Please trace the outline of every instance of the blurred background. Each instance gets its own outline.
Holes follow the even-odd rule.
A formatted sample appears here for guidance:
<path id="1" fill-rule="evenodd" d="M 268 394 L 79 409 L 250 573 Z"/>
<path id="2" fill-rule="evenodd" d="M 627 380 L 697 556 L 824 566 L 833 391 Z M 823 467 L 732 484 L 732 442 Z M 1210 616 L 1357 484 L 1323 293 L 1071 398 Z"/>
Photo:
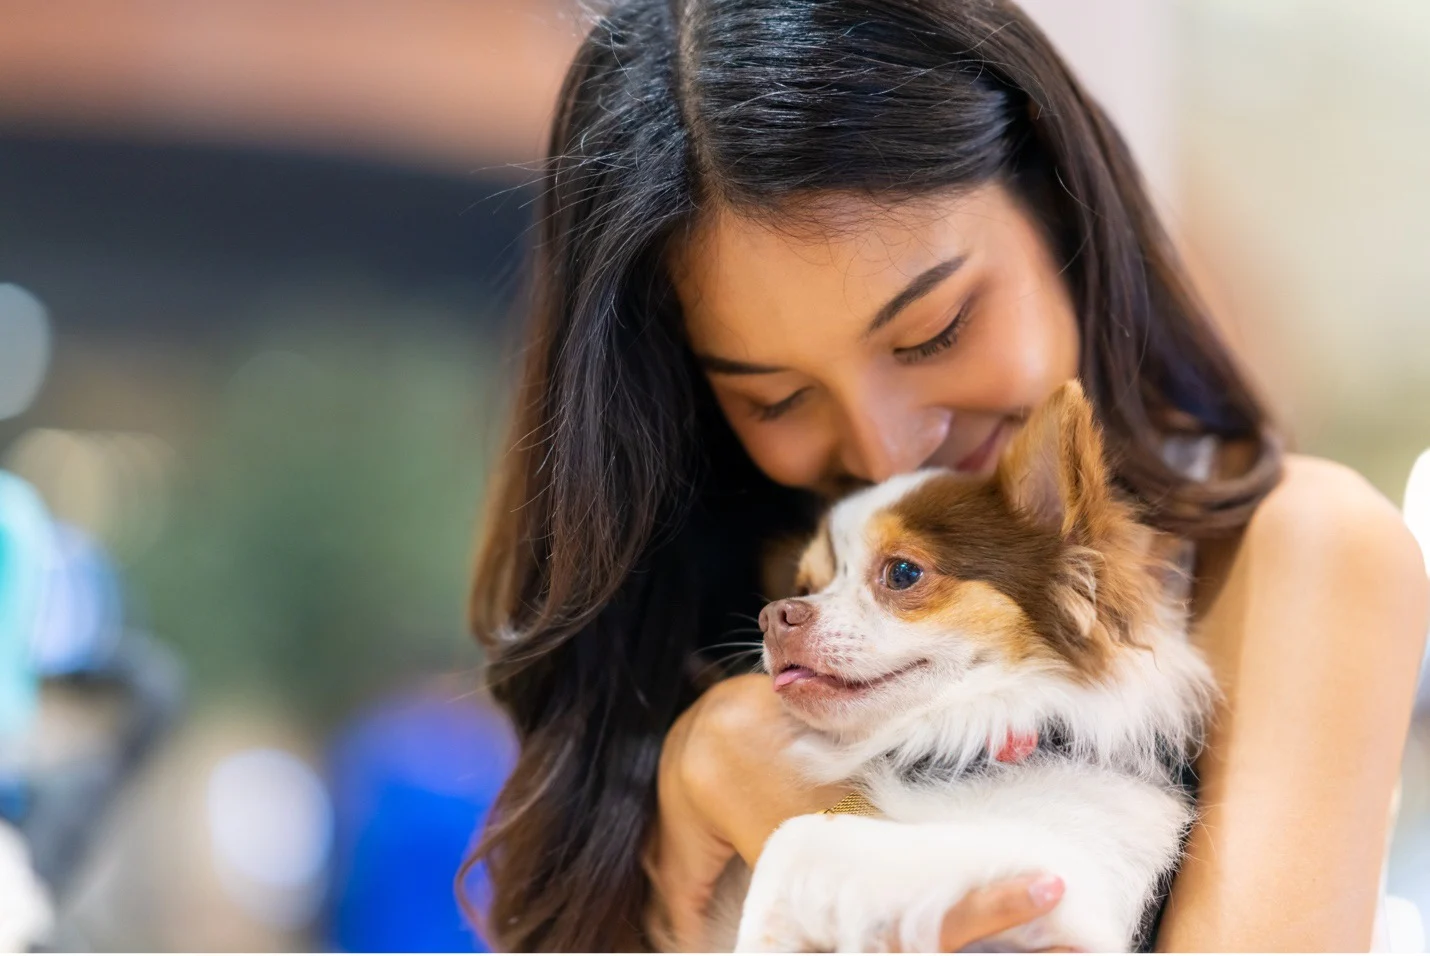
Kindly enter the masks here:
<path id="1" fill-rule="evenodd" d="M 480 691 L 480 656 L 463 627 L 466 581 L 484 481 L 501 439 L 513 315 L 531 212 L 529 182 L 564 65 L 586 21 L 574 0 L 0 0 L 0 674 L 0 817 L 16 826 L 59 914 L 52 946 L 109 950 L 481 950 L 454 901 L 453 877 L 512 754 L 511 740 Z M 1416 457 L 1430 442 L 1430 184 L 1430 7 L 1419 0 L 1039 0 L 1026 3 L 1125 130 L 1161 207 L 1237 347 L 1304 450 L 1349 463 L 1400 503 Z M 1409 742 L 1388 886 L 1430 914 L 1430 712 Z"/>

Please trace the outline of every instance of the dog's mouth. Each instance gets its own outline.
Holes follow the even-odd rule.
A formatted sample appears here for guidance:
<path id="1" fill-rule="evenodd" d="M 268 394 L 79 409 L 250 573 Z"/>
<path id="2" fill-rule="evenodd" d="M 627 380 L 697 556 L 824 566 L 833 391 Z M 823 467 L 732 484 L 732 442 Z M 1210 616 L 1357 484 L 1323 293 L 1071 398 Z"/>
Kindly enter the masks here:
<path id="1" fill-rule="evenodd" d="M 774 689 L 781 694 L 796 692 L 831 692 L 841 695 L 857 695 L 876 689 L 929 664 L 928 659 L 921 659 L 870 680 L 852 680 L 835 674 L 824 672 L 793 662 L 786 665 L 774 674 Z"/>

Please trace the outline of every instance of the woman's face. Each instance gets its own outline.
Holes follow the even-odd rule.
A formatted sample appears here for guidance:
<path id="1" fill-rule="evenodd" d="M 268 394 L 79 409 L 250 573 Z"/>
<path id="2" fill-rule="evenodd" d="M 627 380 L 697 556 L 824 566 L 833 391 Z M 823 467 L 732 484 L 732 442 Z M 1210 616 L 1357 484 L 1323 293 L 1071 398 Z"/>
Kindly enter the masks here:
<path id="1" fill-rule="evenodd" d="M 692 346 L 733 429 L 758 467 L 778 483 L 834 494 L 853 480 L 873 482 L 930 464 L 981 475 L 991 470 L 1004 443 L 1030 409 L 1078 371 L 1078 331 L 1072 302 L 1050 249 L 1035 224 L 1001 184 L 879 210 L 850 200 L 836 208 L 826 205 L 838 223 L 863 223 L 856 227 L 781 229 L 726 213 L 711 217 L 672 257 L 672 274 Z"/>

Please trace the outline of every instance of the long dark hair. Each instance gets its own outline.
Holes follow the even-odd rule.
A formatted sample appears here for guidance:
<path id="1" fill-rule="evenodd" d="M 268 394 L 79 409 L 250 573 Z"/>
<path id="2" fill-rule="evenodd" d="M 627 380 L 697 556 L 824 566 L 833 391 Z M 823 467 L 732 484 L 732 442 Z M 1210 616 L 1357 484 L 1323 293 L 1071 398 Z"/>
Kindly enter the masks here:
<path id="1" fill-rule="evenodd" d="M 1199 538 L 1239 530 L 1279 477 L 1279 455 L 1263 409 L 1209 324 L 1153 211 L 1125 144 L 1035 25 L 1004 0 L 623 0 L 598 20 L 580 46 L 560 94 L 542 178 L 531 314 L 507 453 L 490 499 L 472 599 L 473 629 L 489 650 L 489 684 L 520 734 L 521 755 L 473 859 L 487 864 L 494 890 L 485 924 L 499 946 L 519 950 L 632 950 L 650 946 L 642 925 L 649 892 L 640 859 L 653 815 L 657 760 L 665 731 L 699 691 L 701 652 L 759 608 L 761 543 L 808 520 L 812 503 L 761 476 L 735 440 L 692 362 L 665 263 L 667 251 L 705 210 L 724 207 L 777 220 L 801 200 L 841 192 L 888 200 L 1005 181 L 1041 222 L 1064 266 L 1081 327 L 1081 378 L 1106 432 L 1120 482 L 1143 502 L 1154 525 Z M 1191 483 L 1162 460 L 1162 438 L 1176 422 L 1250 446 L 1253 464 L 1236 478 Z"/>

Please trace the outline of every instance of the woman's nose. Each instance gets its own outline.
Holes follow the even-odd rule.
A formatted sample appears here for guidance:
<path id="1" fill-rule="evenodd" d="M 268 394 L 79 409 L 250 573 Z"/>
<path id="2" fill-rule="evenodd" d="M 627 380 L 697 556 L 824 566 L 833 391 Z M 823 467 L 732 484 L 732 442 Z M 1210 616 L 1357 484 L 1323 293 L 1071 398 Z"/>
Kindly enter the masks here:
<path id="1" fill-rule="evenodd" d="M 952 413 L 945 409 L 874 406 L 848 416 L 841 457 L 844 470 L 857 478 L 876 483 L 898 474 L 916 470 L 943 444 L 952 421 Z"/>

